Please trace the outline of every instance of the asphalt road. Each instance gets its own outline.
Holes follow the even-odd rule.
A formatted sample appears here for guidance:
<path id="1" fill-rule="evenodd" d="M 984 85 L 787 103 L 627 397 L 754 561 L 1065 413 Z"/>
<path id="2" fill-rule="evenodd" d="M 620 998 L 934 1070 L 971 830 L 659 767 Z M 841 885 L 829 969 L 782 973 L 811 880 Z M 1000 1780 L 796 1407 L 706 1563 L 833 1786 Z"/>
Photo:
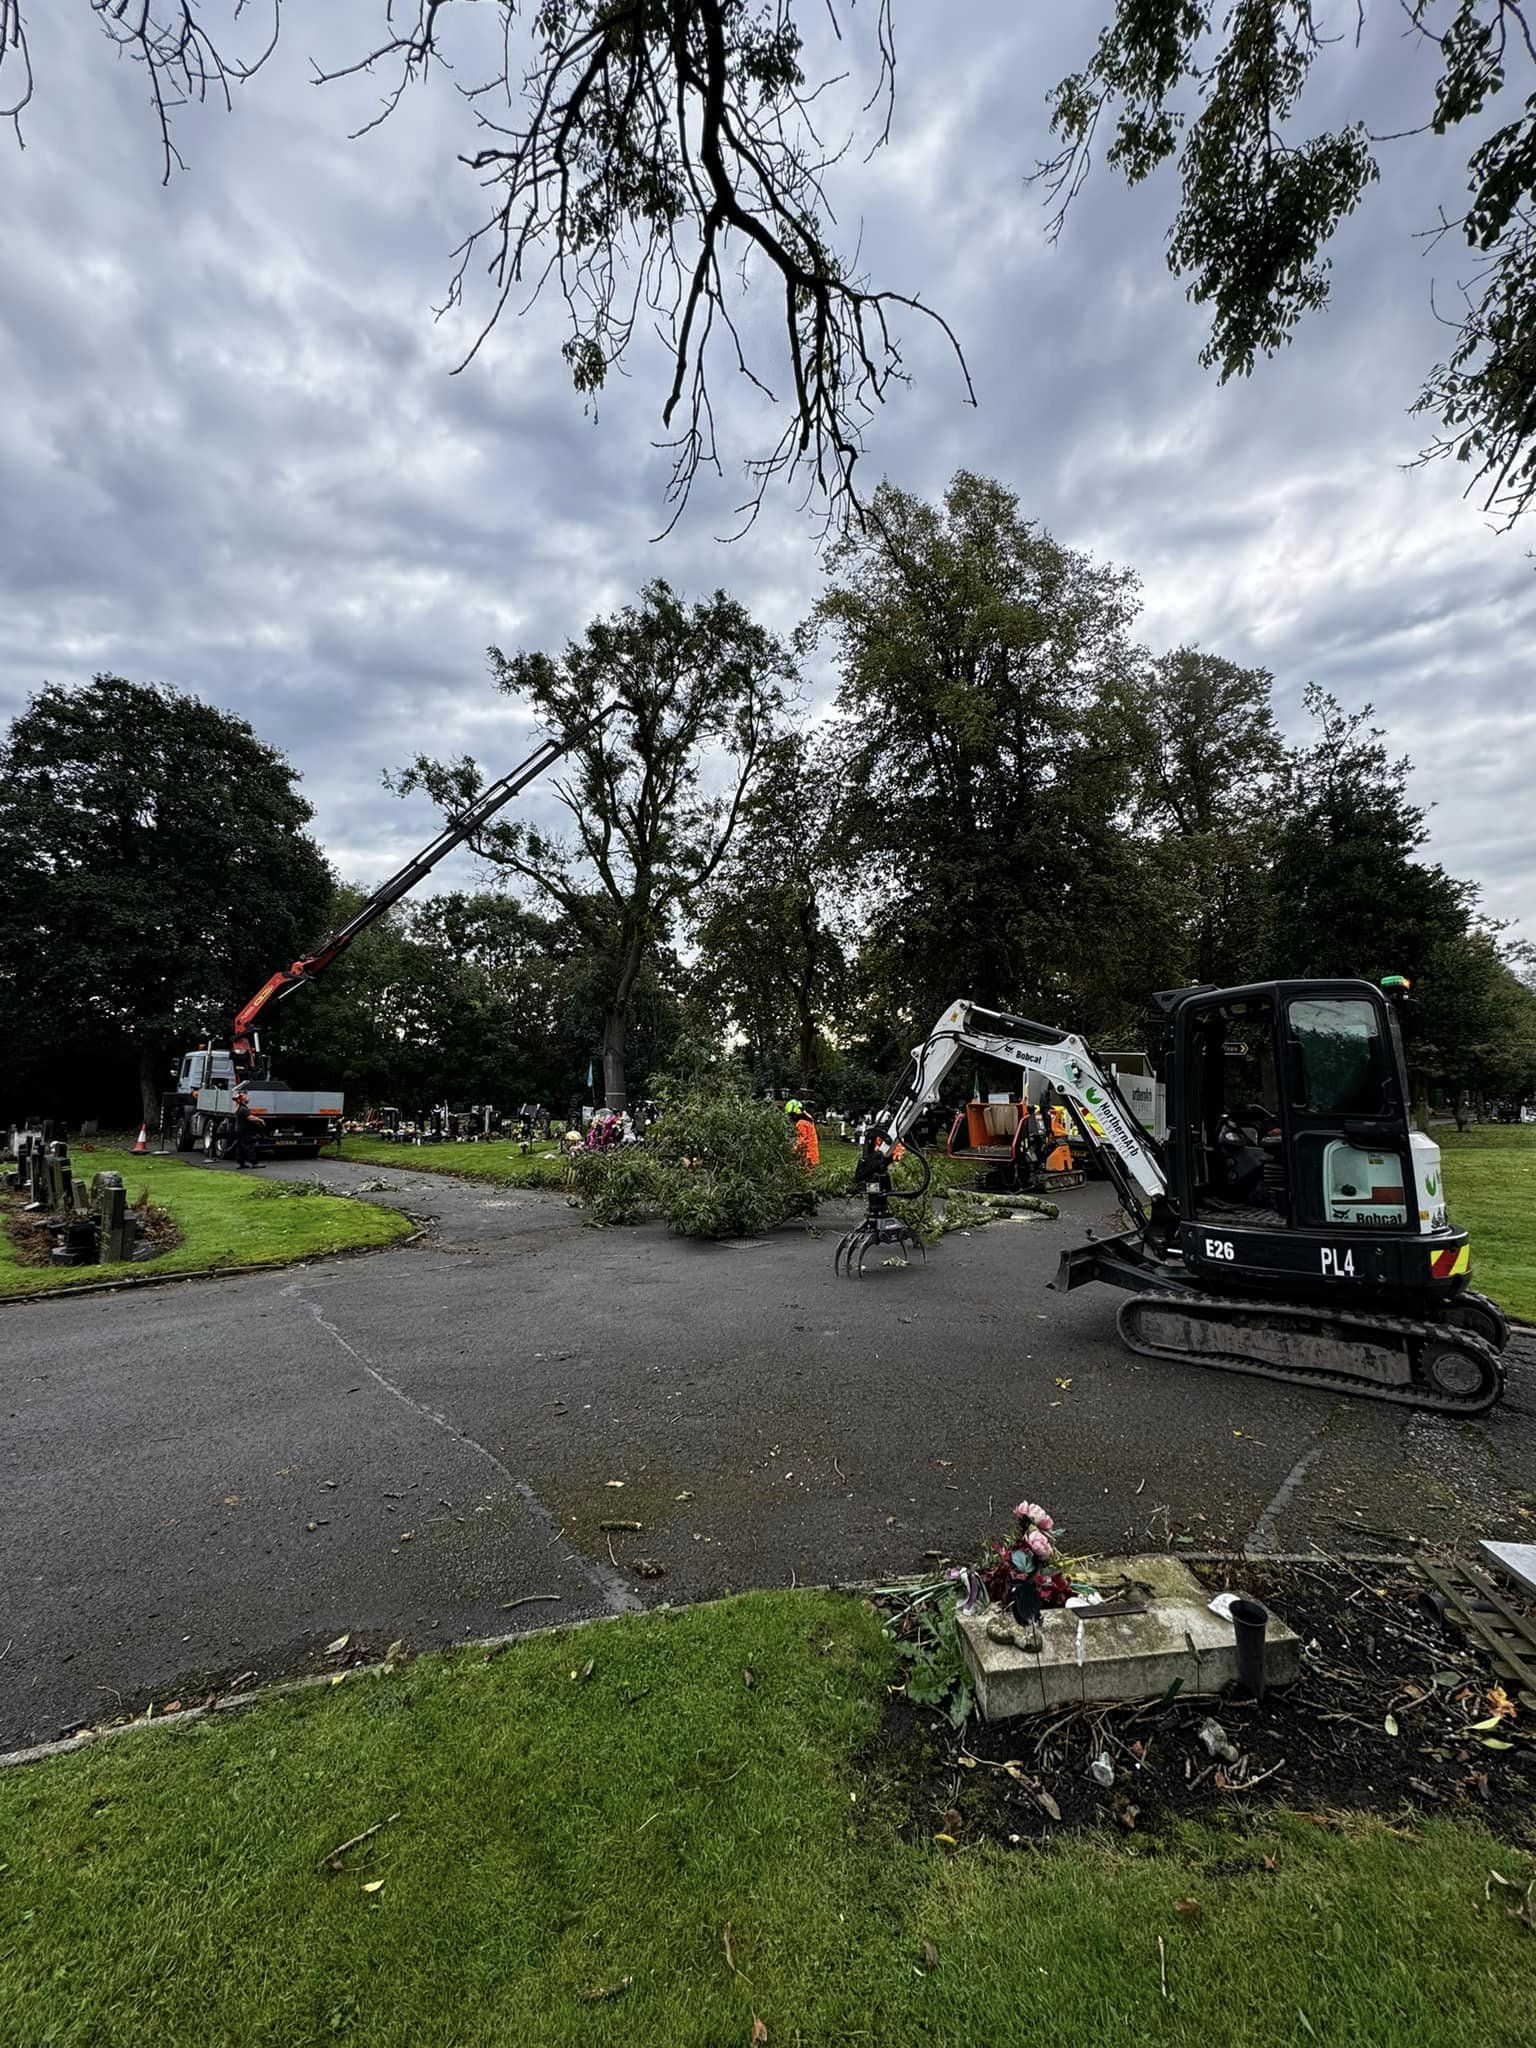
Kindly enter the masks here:
<path id="1" fill-rule="evenodd" d="M 1360 1543 L 1360 1534 L 1536 1533 L 1536 1348 L 1513 1358 L 1509 1401 L 1484 1423 L 1461 1423 L 1128 1356 L 1115 1341 L 1113 1295 L 1046 1291 L 1061 1248 L 1101 1221 L 1107 1198 L 1094 1186 L 1067 1198 L 1061 1222 L 1001 1223 L 945 1242 L 908 1273 L 874 1269 L 861 1284 L 833 1278 L 837 1218 L 738 1247 L 681 1243 L 658 1229 L 589 1231 L 561 1200 L 389 1169 L 325 1162 L 328 1183 L 388 1182 L 373 1198 L 437 1218 L 426 1242 L 370 1256 L 227 1280 L 1 1307 L 0 1748 L 43 1740 L 126 1708 L 322 1665 L 329 1641 L 410 1647 L 750 1586 L 882 1577 L 969 1555 L 1023 1493 L 1048 1503 L 1075 1548 L 1252 1542 L 1268 1549 Z"/>

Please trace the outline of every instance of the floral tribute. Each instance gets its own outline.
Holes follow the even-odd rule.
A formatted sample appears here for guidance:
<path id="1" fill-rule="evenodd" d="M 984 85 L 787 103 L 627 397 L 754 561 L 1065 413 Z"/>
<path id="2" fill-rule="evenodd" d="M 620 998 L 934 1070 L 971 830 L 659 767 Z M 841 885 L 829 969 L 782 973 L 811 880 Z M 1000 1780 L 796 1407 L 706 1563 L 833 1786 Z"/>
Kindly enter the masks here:
<path id="1" fill-rule="evenodd" d="M 1058 1529 L 1052 1516 L 1042 1506 L 1026 1499 L 1014 1508 L 1015 1529 L 1011 1540 L 992 1539 L 992 1561 L 983 1568 L 982 1577 L 988 1597 L 1006 1610 L 1014 1610 L 1022 1592 L 1027 1604 L 1049 1607 L 1064 1606 L 1073 1589 L 1067 1576 L 1059 1568 L 1058 1553 L 1064 1532 Z"/>

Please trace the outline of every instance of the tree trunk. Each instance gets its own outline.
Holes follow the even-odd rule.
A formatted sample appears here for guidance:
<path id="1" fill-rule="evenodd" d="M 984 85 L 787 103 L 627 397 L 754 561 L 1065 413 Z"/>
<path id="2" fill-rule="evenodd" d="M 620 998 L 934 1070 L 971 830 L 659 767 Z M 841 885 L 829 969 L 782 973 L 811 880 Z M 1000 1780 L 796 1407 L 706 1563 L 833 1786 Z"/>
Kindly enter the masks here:
<path id="1" fill-rule="evenodd" d="M 624 1051 L 627 1028 L 628 1002 L 613 1004 L 605 1014 L 602 1053 L 604 1098 L 607 1108 L 623 1111 L 627 1102 Z"/>
<path id="2" fill-rule="evenodd" d="M 794 984 L 798 1026 L 798 1048 L 802 1090 L 808 1095 L 813 1092 L 816 1075 L 817 1030 L 812 994 L 817 958 L 814 902 L 802 899 L 798 909 L 798 917 L 804 973 Z"/>
<path id="3" fill-rule="evenodd" d="M 817 1044 L 816 1023 L 807 992 L 803 988 L 797 990 L 797 1003 L 799 1014 L 798 1052 L 802 1091 L 808 1095 L 814 1092 L 817 1064 L 816 1056 Z"/>
<path id="4" fill-rule="evenodd" d="M 141 1047 L 139 1057 L 139 1075 L 142 1119 L 151 1135 L 155 1134 L 159 1127 L 162 1088 L 161 1075 L 162 1058 L 151 1048 Z"/>
<path id="5" fill-rule="evenodd" d="M 624 1051 L 630 1005 L 644 959 L 643 930 L 637 926 L 626 935 L 618 979 L 604 1019 L 602 1056 L 605 1103 L 609 1109 L 623 1110 L 627 1103 Z"/>

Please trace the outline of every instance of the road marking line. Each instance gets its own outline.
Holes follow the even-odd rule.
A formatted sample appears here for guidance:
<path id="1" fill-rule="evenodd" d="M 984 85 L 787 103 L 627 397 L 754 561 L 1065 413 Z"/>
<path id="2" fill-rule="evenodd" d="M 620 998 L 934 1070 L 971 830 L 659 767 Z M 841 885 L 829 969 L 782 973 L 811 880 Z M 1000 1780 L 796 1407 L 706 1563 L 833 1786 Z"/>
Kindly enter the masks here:
<path id="1" fill-rule="evenodd" d="M 1276 1540 L 1276 1522 L 1307 1474 L 1323 1455 L 1323 1446 L 1317 1445 L 1308 1451 L 1298 1460 L 1266 1507 L 1242 1546 L 1246 1552 L 1260 1554 L 1272 1550 Z"/>
<path id="2" fill-rule="evenodd" d="M 319 1304 L 306 1295 L 301 1282 L 293 1282 L 279 1290 L 281 1296 L 308 1310 L 315 1321 L 360 1368 L 388 1394 L 490 1464 L 525 1503 L 531 1514 L 558 1540 L 560 1535 L 553 1514 L 537 1497 L 531 1485 L 514 1474 L 495 1453 L 435 1409 L 414 1398 L 366 1358 L 324 1314 Z M 619 1573 L 562 1543 L 564 1557 L 578 1568 L 602 1596 L 605 1604 L 612 1612 L 642 1611 L 644 1604 Z"/>

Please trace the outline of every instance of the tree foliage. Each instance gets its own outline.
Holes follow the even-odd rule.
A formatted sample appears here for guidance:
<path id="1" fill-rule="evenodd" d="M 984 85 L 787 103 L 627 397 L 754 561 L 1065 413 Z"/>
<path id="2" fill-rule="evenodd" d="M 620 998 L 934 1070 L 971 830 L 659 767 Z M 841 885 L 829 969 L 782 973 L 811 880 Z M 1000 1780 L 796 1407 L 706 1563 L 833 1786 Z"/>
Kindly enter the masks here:
<path id="1" fill-rule="evenodd" d="M 1272 676 L 1186 646 L 1136 669 L 1124 689 L 1116 712 L 1129 753 L 1132 788 L 1129 824 L 1144 861 L 1138 895 L 1164 987 L 1190 981 L 1229 982 L 1249 971 L 1262 945 L 1262 898 L 1254 879 L 1264 870 L 1274 822 L 1275 786 L 1284 755 L 1271 704 Z"/>
<path id="2" fill-rule="evenodd" d="M 791 1124 L 777 1104 L 756 1099 L 718 1079 L 712 1085 L 673 1092 L 649 1130 L 643 1157 L 627 1151 L 585 1155 L 572 1166 L 578 1197 L 594 1222 L 637 1222 L 650 1212 L 661 1215 L 676 1234 L 714 1239 L 755 1235 L 815 1209 L 815 1189 L 795 1153 Z"/>
<path id="3" fill-rule="evenodd" d="M 990 1004 L 1069 1004 L 1086 923 L 1102 924 L 1093 907 L 1112 865 L 1113 821 L 1127 794 L 1125 757 L 1112 719 L 1113 698 L 1135 658 L 1126 632 L 1135 607 L 1133 577 L 1064 547 L 1023 514 L 1004 486 L 961 471 L 937 507 L 886 484 L 873 496 L 867 530 L 846 537 L 829 556 L 830 585 L 814 611 L 812 630 L 829 644 L 840 673 L 834 738 L 844 774 L 838 836 L 866 917 L 863 973 L 885 989 L 904 1022 L 926 1025 L 941 1002 L 961 991 Z"/>
<path id="4" fill-rule="evenodd" d="M 828 133 L 817 102 L 830 80 L 807 72 L 808 0 L 481 0 L 376 0 L 372 25 L 322 78 L 382 75 L 387 86 L 372 128 L 410 91 L 448 77 L 479 124 L 480 146 L 463 159 L 490 202 L 454 250 L 447 303 L 472 300 L 479 322 L 470 357 L 513 299 L 524 308 L 552 285 L 566 308 L 563 356 L 577 391 L 594 399 L 628 354 L 638 326 L 654 325 L 670 351 L 659 415 L 673 458 L 670 494 L 675 518 L 701 468 L 721 468 L 711 381 L 723 366 L 773 401 L 771 440 L 745 462 L 749 516 L 774 477 L 797 478 L 837 516 L 851 509 L 866 422 L 903 376 L 900 321 L 936 322 L 955 350 L 965 396 L 975 402 L 958 341 L 912 279 L 894 287 L 859 271 L 857 225 L 839 226 L 827 181 L 855 138 Z M 1367 27 L 1371 0 L 1358 0 L 1354 37 L 1333 30 L 1308 0 L 1114 0 L 1091 58 L 1051 93 L 1057 152 L 1044 163 L 1057 233 L 1098 149 L 1133 184 L 1175 159 L 1181 176 L 1167 259 L 1213 322 L 1204 358 L 1223 378 L 1248 373 L 1328 301 L 1333 237 L 1382 176 L 1391 143 L 1368 129 L 1369 52 L 1359 64 L 1358 114 L 1310 132 L 1306 89 L 1319 62 L 1337 67 Z M 1422 135 L 1470 134 L 1465 211 L 1440 225 L 1473 255 L 1447 356 L 1429 372 L 1415 408 L 1440 422 L 1426 453 L 1469 465 L 1489 507 L 1513 520 L 1536 494 L 1536 45 L 1519 0 L 1416 0 L 1403 19 L 1427 57 Z M 131 7 L 87 0 L 107 38 L 143 72 L 170 177 L 175 109 L 189 100 L 224 98 L 261 68 L 278 39 L 281 1 L 136 0 Z M 861 33 L 872 55 L 866 139 L 876 149 L 892 135 L 897 60 L 895 0 L 819 0 L 834 35 Z M 19 119 L 35 88 L 20 0 L 0 0 L 0 112 Z M 765 291 L 778 317 L 760 325 L 739 318 L 747 287 Z M 475 34 L 489 12 L 499 33 Z"/>
<path id="5" fill-rule="evenodd" d="M 1105 159 L 1133 185 L 1176 158 L 1181 194 L 1168 239 L 1168 264 L 1213 321 L 1202 360 L 1226 378 L 1251 373 L 1259 356 L 1273 354 L 1329 296 L 1330 245 L 1338 228 L 1381 178 L 1380 147 L 1403 137 L 1373 137 L 1363 116 L 1318 133 L 1304 133 L 1303 92 L 1318 60 L 1336 62 L 1347 38 L 1330 32 L 1310 0 L 1240 0 L 1228 9 L 1198 0 L 1119 0 L 1087 66 L 1058 83 L 1050 97 L 1059 150 L 1041 169 L 1057 202 L 1051 232 L 1058 233 L 1106 131 Z M 1476 260 L 1447 359 L 1431 370 L 1414 410 L 1439 418 L 1442 430 L 1424 454 L 1470 464 L 1487 506 L 1512 520 L 1527 509 L 1536 490 L 1536 97 L 1536 44 L 1517 0 L 1418 0 L 1401 13 L 1438 73 L 1417 134 L 1443 135 L 1472 122 L 1466 210 L 1441 230 L 1461 236 Z M 1484 117 L 1508 86 L 1523 100 L 1518 112 L 1488 134 Z M 1357 0 L 1357 32 L 1365 26 L 1369 0 Z"/>
<path id="6" fill-rule="evenodd" d="M 908 314 L 945 334 L 971 396 L 963 355 L 943 318 L 910 290 L 871 284 L 836 230 L 824 180 L 848 143 L 821 135 L 814 105 L 828 81 L 807 77 L 797 9 L 786 0 L 494 0 L 499 35 L 454 34 L 468 0 L 410 0 L 377 6 L 374 30 L 360 29 L 355 55 L 320 74 L 324 80 L 381 73 L 388 87 L 373 126 L 388 118 L 407 91 L 462 68 L 459 89 L 479 126 L 480 146 L 463 159 L 491 204 L 454 250 L 448 305 L 474 297 L 481 318 L 471 358 L 515 295 L 523 309 L 552 284 L 564 302 L 567 330 L 561 351 L 577 392 L 595 397 L 626 357 L 638 326 L 655 325 L 672 355 L 660 421 L 674 460 L 669 495 L 676 519 L 701 468 L 721 469 L 709 375 L 720 359 L 776 404 L 774 439 L 745 463 L 749 515 L 773 478 L 798 479 L 835 506 L 848 499 L 868 417 L 903 375 L 898 320 Z M 280 0 L 237 28 L 248 0 L 226 0 L 221 23 L 192 0 L 88 1 L 109 37 L 147 76 L 168 177 L 180 161 L 173 137 L 173 111 L 189 99 L 229 98 L 269 57 L 281 25 Z M 0 92 L 0 114 L 21 115 L 34 86 L 19 0 L 0 0 Z M 870 0 L 879 71 L 871 104 L 876 146 L 888 128 L 896 59 L 890 0 Z M 739 295 L 750 281 L 779 311 L 768 333 L 739 321 Z M 821 0 L 838 37 L 854 0 Z"/>
<path id="7" fill-rule="evenodd" d="M 724 592 L 690 605 L 657 580 L 630 606 L 593 624 L 561 654 L 489 652 L 496 687 L 532 713 L 547 734 L 569 736 L 571 749 L 553 786 L 572 826 L 568 835 L 553 835 L 522 819 L 493 821 L 472 843 L 477 853 L 546 901 L 603 967 L 606 984 L 602 1051 L 606 1100 L 622 1107 L 626 1093 L 624 1048 L 633 1000 L 646 965 L 670 939 L 675 921 L 712 882 L 725 859 L 766 751 L 775 737 L 794 671 L 787 650 Z M 483 779 L 472 758 L 441 762 L 419 757 L 394 785 L 403 792 L 422 786 L 452 814 L 478 794 Z"/>
<path id="8" fill-rule="evenodd" d="M 704 905 L 693 936 L 698 963 L 693 990 L 719 1027 L 741 1031 L 754 1058 L 778 1046 L 792 1048 L 792 1075 L 803 1092 L 815 1092 L 827 1066 L 829 1020 L 839 1016 L 845 999 L 848 970 L 839 898 L 827 885 L 841 864 L 838 847 L 839 789 L 837 770 L 827 748 L 810 745 L 803 733 L 790 733 L 768 750 L 756 788 L 749 798 L 735 845 Z"/>
<path id="9" fill-rule="evenodd" d="M 560 1111 L 579 1086 L 593 1039 L 583 962 L 572 934 L 504 893 L 444 894 L 401 904 L 365 932 L 322 978 L 281 1007 L 276 1062 L 293 1085 L 344 1079 L 356 1106 L 395 1104 L 413 1116 L 433 1103 L 489 1103 L 508 1112 L 533 1099 Z M 365 892 L 354 887 L 339 889 L 327 922 L 337 925 L 361 906 Z"/>
<path id="10" fill-rule="evenodd" d="M 45 686 L 14 721 L 0 752 L 0 980 L 4 981 L 8 1088 L 30 1088 L 46 1101 L 77 1093 L 78 1064 L 130 1048 L 137 1065 L 141 1112 L 153 1122 L 166 1067 L 182 1042 L 223 1030 L 238 1004 L 317 935 L 332 890 L 322 853 L 305 829 L 312 814 L 288 762 L 243 720 L 174 690 L 100 673 L 82 688 Z"/>

